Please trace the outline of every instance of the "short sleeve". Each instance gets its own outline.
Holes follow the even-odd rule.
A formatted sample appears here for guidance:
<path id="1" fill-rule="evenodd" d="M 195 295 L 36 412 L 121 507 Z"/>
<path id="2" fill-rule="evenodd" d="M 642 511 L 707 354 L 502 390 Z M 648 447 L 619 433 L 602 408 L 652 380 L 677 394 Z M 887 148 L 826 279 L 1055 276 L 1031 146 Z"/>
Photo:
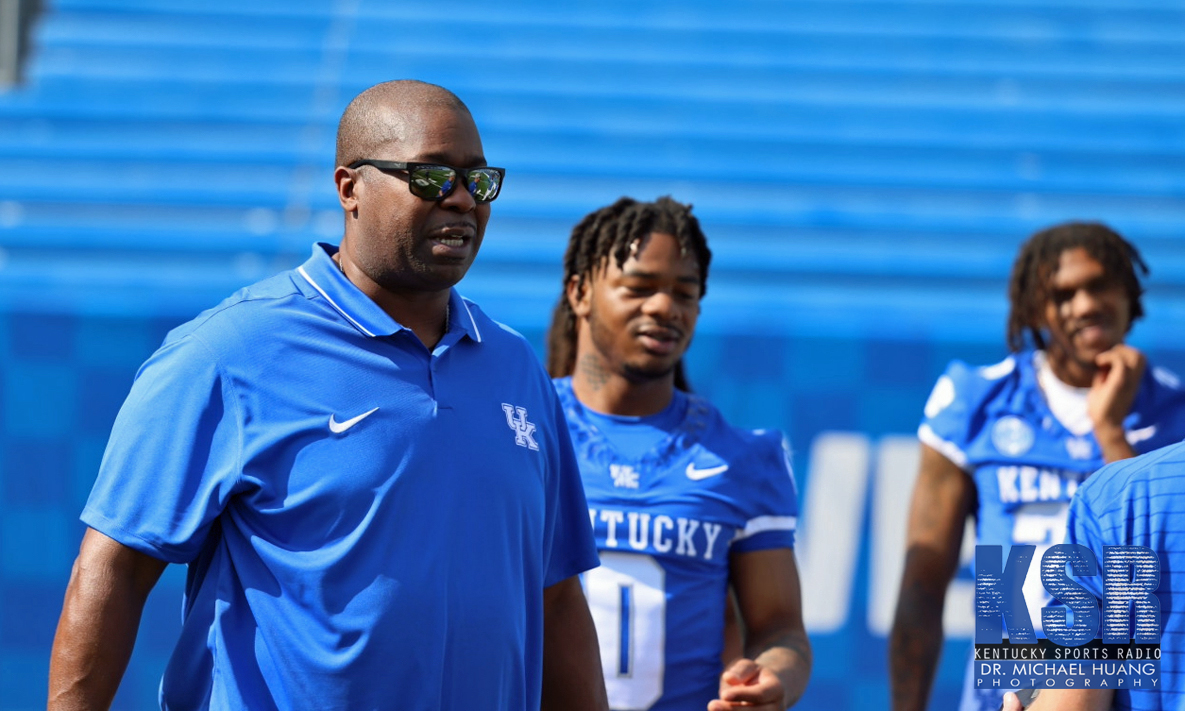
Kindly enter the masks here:
<path id="1" fill-rule="evenodd" d="M 1149 363 L 1129 414 L 1125 420 L 1128 441 L 1138 453 L 1145 453 L 1185 440 L 1185 392 L 1182 388 L 1180 377 L 1168 369 Z"/>
<path id="2" fill-rule="evenodd" d="M 549 383 L 547 388 L 551 401 L 557 442 L 556 455 L 549 467 L 550 478 L 548 482 L 544 587 L 549 587 L 575 575 L 600 565 L 589 520 L 588 507 L 569 430 L 559 400 Z"/>
<path id="3" fill-rule="evenodd" d="M 142 367 L 118 415 L 95 484 L 81 516 L 84 523 L 123 544 L 144 553 L 174 563 L 189 562 L 198 555 L 214 520 L 221 514 L 241 478 L 242 417 L 230 383 L 209 348 L 190 335 L 161 347 Z"/>
<path id="4" fill-rule="evenodd" d="M 1015 367 L 1015 358 L 1011 356 L 1000 363 L 984 368 L 973 368 L 960 361 L 952 361 L 936 382 L 924 406 L 923 417 L 918 430 L 918 437 L 921 442 L 942 454 L 962 469 L 968 469 L 967 450 L 971 436 L 972 425 L 990 382 L 1010 373 Z"/>
<path id="5" fill-rule="evenodd" d="M 764 432 L 753 449 L 759 455 L 753 458 L 752 469 L 745 474 L 752 482 L 750 502 L 754 502 L 749 517 L 732 542 L 731 551 L 740 553 L 775 548 L 793 548 L 799 510 L 798 494 L 791 464 L 789 442 L 775 432 Z"/>

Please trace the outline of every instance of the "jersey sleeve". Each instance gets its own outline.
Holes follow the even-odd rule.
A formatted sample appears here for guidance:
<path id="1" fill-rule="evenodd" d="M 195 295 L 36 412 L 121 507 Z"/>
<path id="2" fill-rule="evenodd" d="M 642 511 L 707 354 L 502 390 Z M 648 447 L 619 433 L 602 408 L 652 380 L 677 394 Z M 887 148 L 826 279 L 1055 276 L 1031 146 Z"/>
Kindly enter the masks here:
<path id="1" fill-rule="evenodd" d="M 1185 440 L 1185 393 L 1179 376 L 1164 367 L 1154 366 L 1150 363 L 1145 371 L 1133 405 L 1124 423 L 1128 441 L 1138 453 L 1145 453 Z"/>
<path id="2" fill-rule="evenodd" d="M 161 347 L 142 367 L 116 419 L 95 485 L 80 518 L 88 526 L 135 550 L 172 563 L 188 563 L 198 555 L 214 520 L 219 516 L 241 479 L 242 415 L 231 385 L 210 349 L 190 335 Z"/>
<path id="3" fill-rule="evenodd" d="M 556 443 L 555 456 L 549 467 L 550 478 L 547 493 L 547 527 L 545 535 L 545 561 L 544 586 L 549 587 L 577 574 L 596 567 L 600 564 L 589 520 L 588 508 L 575 452 L 560 401 L 550 382 L 546 382 L 546 391 L 550 397 Z"/>
<path id="4" fill-rule="evenodd" d="M 732 552 L 746 552 L 776 548 L 793 548 L 799 510 L 798 494 L 790 460 L 789 444 L 777 432 L 762 432 L 753 448 L 752 469 L 746 473 L 752 482 L 749 514 L 744 526 L 736 535 L 731 545 Z"/>
<path id="5" fill-rule="evenodd" d="M 918 430 L 919 441 L 944 455 L 963 470 L 968 468 L 967 450 L 976 418 L 981 416 L 981 406 L 991 378 L 982 375 L 980 371 L 1003 370 L 1006 365 L 1015 363 L 1011 357 L 998 365 L 985 369 L 973 368 L 960 361 L 952 361 L 937 381 L 924 407 L 923 418 Z"/>

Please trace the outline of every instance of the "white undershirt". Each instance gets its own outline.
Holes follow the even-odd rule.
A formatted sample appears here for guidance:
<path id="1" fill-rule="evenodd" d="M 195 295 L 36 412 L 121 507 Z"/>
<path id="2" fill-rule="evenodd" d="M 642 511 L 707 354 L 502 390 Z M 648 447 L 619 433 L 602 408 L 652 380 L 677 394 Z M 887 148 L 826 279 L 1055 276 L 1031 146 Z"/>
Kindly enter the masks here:
<path id="1" fill-rule="evenodd" d="M 1043 351 L 1035 351 L 1033 358 L 1033 364 L 1037 374 L 1037 378 L 1051 412 L 1064 427 L 1072 433 L 1079 436 L 1092 432 L 1093 426 L 1087 412 L 1087 397 L 1090 387 L 1075 387 L 1061 381 L 1053 372 Z"/>

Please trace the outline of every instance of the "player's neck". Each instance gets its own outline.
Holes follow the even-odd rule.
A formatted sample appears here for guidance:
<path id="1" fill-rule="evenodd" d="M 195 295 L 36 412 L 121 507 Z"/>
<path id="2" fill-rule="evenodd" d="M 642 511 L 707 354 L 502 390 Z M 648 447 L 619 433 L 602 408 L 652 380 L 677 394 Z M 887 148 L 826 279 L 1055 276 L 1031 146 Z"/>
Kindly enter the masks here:
<path id="1" fill-rule="evenodd" d="M 665 377 L 638 381 L 629 379 L 621 374 L 609 372 L 602 363 L 590 363 L 588 358 L 578 358 L 577 365 L 572 377 L 573 392 L 582 404 L 594 411 L 605 414 L 640 417 L 656 414 L 664 410 L 671 402 L 674 395 L 674 382 L 673 373 Z"/>
<path id="2" fill-rule="evenodd" d="M 1054 376 L 1064 383 L 1073 387 L 1090 387 L 1098 368 L 1092 364 L 1082 363 L 1070 357 L 1063 351 L 1056 349 L 1047 349 L 1046 354 L 1047 361 Z"/>

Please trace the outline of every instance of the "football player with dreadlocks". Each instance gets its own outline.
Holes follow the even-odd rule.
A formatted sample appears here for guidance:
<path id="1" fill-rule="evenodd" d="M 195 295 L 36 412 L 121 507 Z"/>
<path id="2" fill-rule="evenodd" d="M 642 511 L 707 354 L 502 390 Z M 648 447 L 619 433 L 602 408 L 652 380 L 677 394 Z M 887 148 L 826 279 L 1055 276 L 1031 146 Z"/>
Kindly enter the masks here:
<path id="1" fill-rule="evenodd" d="M 666 710 L 785 709 L 801 696 L 810 673 L 811 653 L 802 620 L 798 574 L 792 545 L 799 502 L 781 434 L 770 431 L 748 431 L 731 427 L 711 404 L 690 392 L 682 360 L 692 338 L 706 286 L 711 252 L 691 208 L 666 197 L 651 203 L 624 198 L 585 217 L 573 230 L 566 254 L 563 287 L 549 336 L 548 366 L 565 409 L 581 470 L 602 565 L 583 576 L 596 625 L 611 709 Z M 742 658 L 721 663 L 729 585 L 734 589 L 744 638 Z"/>
<path id="2" fill-rule="evenodd" d="M 1135 247 L 1102 224 L 1070 222 L 1039 231 L 1022 246 L 1011 273 L 1007 342 L 1012 354 L 998 364 L 975 368 L 954 360 L 938 380 L 926 405 L 920 430 L 921 462 L 910 513 L 904 573 L 889 647 L 894 711 L 924 711 L 942 642 L 942 616 L 946 590 L 957 570 L 966 517 L 975 515 L 978 545 L 1000 545 L 1006 558 L 1011 545 L 1034 545 L 1036 562 L 1048 546 L 1062 541 L 1069 502 L 1081 483 L 1102 465 L 1180 441 L 1185 435 L 1185 394 L 1176 375 L 1162 368 L 1148 367 L 1144 355 L 1124 342 L 1133 323 L 1143 315 L 1141 276 L 1148 269 Z M 961 704 L 962 711 L 996 711 L 1005 691 L 977 687 L 969 670 Z M 1040 608 L 1049 603 L 1039 577 L 1030 571 L 1023 591 L 1034 627 L 1040 629 Z"/>

